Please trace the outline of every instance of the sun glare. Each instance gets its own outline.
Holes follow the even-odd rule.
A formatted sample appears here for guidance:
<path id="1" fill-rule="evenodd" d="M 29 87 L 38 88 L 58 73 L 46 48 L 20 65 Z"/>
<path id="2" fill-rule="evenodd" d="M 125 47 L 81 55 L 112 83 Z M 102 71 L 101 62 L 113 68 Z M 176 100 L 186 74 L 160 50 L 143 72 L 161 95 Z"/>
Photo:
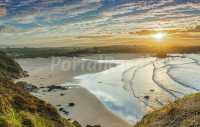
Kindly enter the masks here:
<path id="1" fill-rule="evenodd" d="M 166 33 L 157 33 L 153 35 L 153 38 L 158 41 L 161 41 L 166 35 Z"/>

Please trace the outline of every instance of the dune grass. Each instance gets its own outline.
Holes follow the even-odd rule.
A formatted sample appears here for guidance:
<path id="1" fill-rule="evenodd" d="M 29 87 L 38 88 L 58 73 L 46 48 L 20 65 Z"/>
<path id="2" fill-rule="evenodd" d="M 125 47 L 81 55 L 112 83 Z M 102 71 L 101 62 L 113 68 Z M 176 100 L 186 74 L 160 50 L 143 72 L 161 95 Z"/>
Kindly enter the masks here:
<path id="1" fill-rule="evenodd" d="M 17 113 L 14 109 L 10 108 L 9 110 L 11 110 L 5 114 L 4 112 L 4 114 L 0 114 L 0 127 L 54 127 L 54 125 L 52 121 L 45 119 L 41 117 L 37 114 L 32 114 L 28 112 L 23 112 Z"/>
<path id="2" fill-rule="evenodd" d="M 195 94 L 191 95 L 190 95 L 176 101 L 165 106 L 159 110 L 153 112 L 146 115 L 140 122 L 135 125 L 135 127 L 200 127 L 200 93 Z"/>
<path id="3" fill-rule="evenodd" d="M 6 98 L 1 98 L 0 101 L 0 127 L 53 127 L 53 122 L 50 120 L 48 120 L 35 113 L 32 113 L 24 111 L 18 111 L 12 107 L 9 103 Z"/>
<path id="4" fill-rule="evenodd" d="M 12 107 L 9 103 L 5 98 L 1 98 L 0 101 L 0 127 L 55 127 L 56 123 L 58 126 L 58 123 L 57 123 L 53 120 L 48 119 L 36 113 L 33 113 L 25 111 L 18 111 Z M 60 126 L 67 127 L 77 127 L 71 123 L 67 120 L 62 118 L 60 118 L 60 123 L 62 123 L 62 125 Z"/>

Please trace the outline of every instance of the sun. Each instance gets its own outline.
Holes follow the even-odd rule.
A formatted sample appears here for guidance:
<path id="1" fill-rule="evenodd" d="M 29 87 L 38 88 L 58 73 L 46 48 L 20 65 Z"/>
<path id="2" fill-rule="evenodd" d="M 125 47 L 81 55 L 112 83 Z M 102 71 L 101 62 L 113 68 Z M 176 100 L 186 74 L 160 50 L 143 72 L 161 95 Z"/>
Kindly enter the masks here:
<path id="1" fill-rule="evenodd" d="M 163 40 L 163 39 L 166 35 L 166 33 L 160 33 L 162 32 L 158 33 L 157 33 L 152 36 L 155 40 L 159 41 Z"/>

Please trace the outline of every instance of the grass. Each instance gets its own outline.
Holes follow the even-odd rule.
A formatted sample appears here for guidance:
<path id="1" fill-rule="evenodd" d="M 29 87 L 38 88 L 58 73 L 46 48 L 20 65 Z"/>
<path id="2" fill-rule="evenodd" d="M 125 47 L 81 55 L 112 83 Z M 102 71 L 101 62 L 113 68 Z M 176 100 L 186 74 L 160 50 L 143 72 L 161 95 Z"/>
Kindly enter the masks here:
<path id="1" fill-rule="evenodd" d="M 0 127 L 54 127 L 54 122 L 53 122 L 50 120 L 46 119 L 42 117 L 37 114 L 33 114 L 29 112 L 23 112 L 25 111 L 20 112 L 14 111 L 16 110 L 11 107 L 7 107 L 8 112 L 2 113 L 0 115 Z"/>
<path id="2" fill-rule="evenodd" d="M 20 64 L 16 63 L 13 59 L 11 59 L 4 54 L 2 53 L 0 53 L 0 77 L 1 77 L 0 79 L 9 79 L 18 78 L 24 75 L 24 73 L 22 69 L 19 65 Z"/>
<path id="3" fill-rule="evenodd" d="M 62 118 L 61 117 L 58 113 L 56 109 L 49 104 L 33 96 L 27 92 L 22 88 L 21 87 L 16 85 L 12 80 L 16 78 L 20 78 L 23 74 L 24 73 L 20 66 L 13 60 L 5 55 L 5 54 L 0 53 L 0 127 L 80 127 L 75 125 L 69 121 Z"/>
<path id="4" fill-rule="evenodd" d="M 82 127 L 77 123 L 72 123 L 69 121 L 60 117 L 55 108 L 41 100 L 31 95 L 18 86 L 14 83 L 13 83 L 11 79 L 18 78 L 23 75 L 23 71 L 19 65 L 13 60 L 0 53 L 0 127 Z M 185 97 L 177 101 L 166 106 L 159 110 L 153 112 L 147 115 L 138 123 L 137 123 L 135 127 L 200 127 L 200 93 Z"/>
<path id="5" fill-rule="evenodd" d="M 14 111 L 15 110 L 11 108 L 9 109 L 10 111 L 9 112 L 0 114 L 0 126 L 3 127 L 22 127 L 22 124 L 20 115 Z"/>
<path id="6" fill-rule="evenodd" d="M 36 113 L 32 113 L 27 111 L 19 110 L 18 110 L 12 106 L 9 100 L 11 98 L 7 98 L 6 96 L 1 96 L 0 101 L 0 127 L 54 127 L 54 123 L 53 121 L 43 117 Z"/>
<path id="7" fill-rule="evenodd" d="M 200 93 L 198 93 L 196 94 L 187 96 L 174 102 L 175 103 L 171 103 L 165 106 L 161 109 L 148 114 L 138 123 L 137 123 L 135 127 L 200 127 Z"/>
<path id="8" fill-rule="evenodd" d="M 59 118 L 60 122 L 45 118 L 40 115 L 36 113 L 32 113 L 27 111 L 18 111 L 11 106 L 10 105 L 9 103 L 5 105 L 4 100 L 3 102 L 1 98 L 0 115 L 0 127 L 55 127 L 55 125 L 61 125 L 57 127 L 78 127 L 80 126 L 76 126 L 72 123 L 65 119 L 61 118 Z"/>

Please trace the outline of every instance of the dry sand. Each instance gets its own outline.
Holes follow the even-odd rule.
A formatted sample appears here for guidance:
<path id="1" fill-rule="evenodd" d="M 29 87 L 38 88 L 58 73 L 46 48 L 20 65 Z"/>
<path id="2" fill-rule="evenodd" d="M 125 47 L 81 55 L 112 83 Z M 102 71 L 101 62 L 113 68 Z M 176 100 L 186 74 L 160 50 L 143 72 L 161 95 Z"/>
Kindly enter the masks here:
<path id="1" fill-rule="evenodd" d="M 53 91 L 49 92 L 45 92 L 44 90 L 39 90 L 35 95 L 57 107 L 58 109 L 62 107 L 67 111 L 69 111 L 69 115 L 67 117 L 71 118 L 80 122 L 83 126 L 88 125 L 100 125 L 103 127 L 132 127 L 129 123 L 121 119 L 106 109 L 104 105 L 92 94 L 87 90 L 78 86 L 77 88 L 72 88 L 64 91 L 58 90 Z M 30 76 L 19 80 L 26 81 L 38 87 L 41 87 L 53 85 L 59 85 L 68 81 L 73 80 L 73 77 L 81 74 L 98 72 L 114 65 L 108 65 L 110 66 L 105 65 L 104 68 L 92 69 L 82 69 L 88 67 L 86 66 L 94 65 L 98 67 L 100 63 L 91 64 L 91 62 L 85 61 L 84 65 L 80 65 L 80 63 L 84 63 L 77 58 L 75 63 L 73 58 L 63 57 L 58 59 L 52 58 L 45 58 L 23 59 L 17 59 L 18 63 L 22 66 L 22 68 L 28 72 Z M 66 69 L 69 64 L 73 64 L 74 69 Z M 71 102 L 75 103 L 75 106 L 71 107 L 67 106 Z M 53 65 L 53 70 L 52 68 Z"/>

